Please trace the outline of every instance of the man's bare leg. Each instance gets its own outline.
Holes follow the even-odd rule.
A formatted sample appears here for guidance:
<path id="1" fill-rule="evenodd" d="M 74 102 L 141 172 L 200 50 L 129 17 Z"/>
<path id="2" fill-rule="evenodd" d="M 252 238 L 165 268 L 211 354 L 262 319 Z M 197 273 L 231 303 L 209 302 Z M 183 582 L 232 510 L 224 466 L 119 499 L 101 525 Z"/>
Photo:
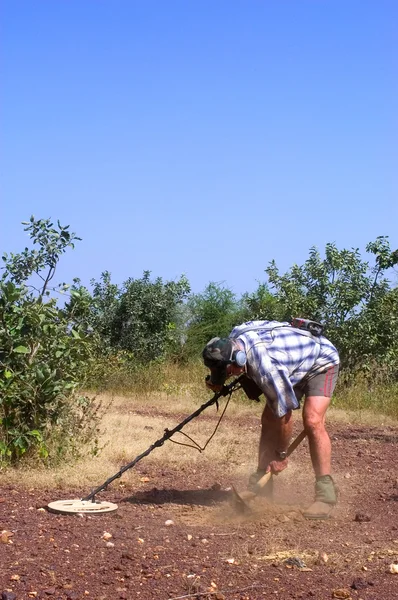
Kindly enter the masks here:
<path id="1" fill-rule="evenodd" d="M 325 427 L 325 422 L 326 412 L 331 399 L 323 396 L 309 396 L 305 401 L 303 411 L 303 424 L 308 437 L 311 457 L 314 470 L 317 477 L 331 474 L 331 444 L 330 439 Z"/>
<path id="2" fill-rule="evenodd" d="M 271 469 L 271 463 L 277 460 L 277 451 L 286 451 L 289 445 L 292 435 L 293 423 L 290 410 L 284 417 L 279 417 L 275 416 L 271 409 L 266 405 L 263 412 L 261 420 L 261 433 L 259 446 L 258 463 L 258 469 L 266 472 Z M 287 467 L 287 461 L 278 461 L 279 465 L 272 464 L 272 469 L 274 473 L 282 470 Z"/>
<path id="3" fill-rule="evenodd" d="M 306 518 L 313 519 L 323 519 L 328 518 L 334 505 L 337 501 L 336 490 L 331 474 L 331 444 L 330 439 L 325 427 L 325 421 L 326 411 L 330 403 L 330 398 L 322 396 L 311 396 L 306 398 L 303 410 L 303 419 L 304 427 L 308 437 L 312 463 L 316 477 L 315 490 L 315 502 L 303 513 Z"/>
<path id="4" fill-rule="evenodd" d="M 283 460 L 278 460 L 277 451 L 281 452 L 287 450 L 292 433 L 293 422 L 291 418 L 291 412 L 287 413 L 284 417 L 276 417 L 270 408 L 266 405 L 263 412 L 261 420 L 261 432 L 258 455 L 258 467 L 257 472 L 252 474 L 249 479 L 249 489 L 257 492 L 256 485 L 257 481 L 266 473 L 270 471 L 275 475 L 287 467 L 287 459 Z M 265 496 L 272 501 L 273 493 L 273 481 L 272 477 L 261 491 L 261 495 Z"/>

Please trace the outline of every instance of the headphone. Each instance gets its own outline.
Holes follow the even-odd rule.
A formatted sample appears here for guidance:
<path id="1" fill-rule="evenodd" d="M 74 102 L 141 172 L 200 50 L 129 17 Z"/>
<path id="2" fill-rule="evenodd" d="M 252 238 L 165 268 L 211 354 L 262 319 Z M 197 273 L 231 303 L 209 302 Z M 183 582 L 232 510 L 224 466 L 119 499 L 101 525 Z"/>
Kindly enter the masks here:
<path id="1" fill-rule="evenodd" d="M 247 361 L 247 356 L 245 352 L 241 350 L 235 350 L 232 354 L 231 358 L 231 362 L 235 363 L 238 367 L 242 367 L 241 368 L 245 366 Z"/>

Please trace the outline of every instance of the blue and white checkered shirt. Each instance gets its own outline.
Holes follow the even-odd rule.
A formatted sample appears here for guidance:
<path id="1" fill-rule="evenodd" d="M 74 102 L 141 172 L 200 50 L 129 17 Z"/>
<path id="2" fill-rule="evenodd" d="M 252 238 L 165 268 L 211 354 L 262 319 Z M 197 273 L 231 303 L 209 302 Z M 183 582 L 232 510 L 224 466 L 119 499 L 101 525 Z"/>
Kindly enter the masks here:
<path id="1" fill-rule="evenodd" d="M 237 339 L 243 344 L 247 355 L 247 373 L 264 393 L 271 408 L 276 415 L 283 416 L 290 410 L 299 408 L 300 404 L 296 397 L 293 387 L 297 384 L 306 376 L 311 376 L 325 372 L 332 366 L 340 364 L 337 349 L 323 335 L 316 338 L 304 331 L 294 328 L 288 323 L 273 321 L 249 321 L 233 329 L 228 337 Z"/>

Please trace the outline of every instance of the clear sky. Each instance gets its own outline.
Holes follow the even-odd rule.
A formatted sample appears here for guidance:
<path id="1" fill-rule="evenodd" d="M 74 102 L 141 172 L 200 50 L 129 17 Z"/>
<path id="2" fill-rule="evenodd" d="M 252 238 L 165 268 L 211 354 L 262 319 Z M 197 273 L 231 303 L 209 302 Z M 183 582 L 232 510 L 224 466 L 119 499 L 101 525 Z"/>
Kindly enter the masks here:
<path id="1" fill-rule="evenodd" d="M 117 284 L 146 270 L 167 280 L 186 274 L 194 292 L 201 292 L 210 281 L 222 282 L 238 294 L 255 289 L 266 278 L 264 269 L 273 258 L 283 271 L 306 260 L 310 246 L 316 245 L 321 252 L 328 241 L 341 247 L 358 247 L 365 255 L 365 245 L 379 235 L 389 235 L 393 249 L 398 248 L 398 118 L 397 35 L 398 1 L 390 0 L 3 0 L 1 10 L 1 175 L 0 251 L 22 251 L 27 239 L 19 222 L 31 216 L 59 219 L 84 239 L 60 263 L 58 281 L 70 281 L 77 275 L 86 284 L 108 269 Z"/>

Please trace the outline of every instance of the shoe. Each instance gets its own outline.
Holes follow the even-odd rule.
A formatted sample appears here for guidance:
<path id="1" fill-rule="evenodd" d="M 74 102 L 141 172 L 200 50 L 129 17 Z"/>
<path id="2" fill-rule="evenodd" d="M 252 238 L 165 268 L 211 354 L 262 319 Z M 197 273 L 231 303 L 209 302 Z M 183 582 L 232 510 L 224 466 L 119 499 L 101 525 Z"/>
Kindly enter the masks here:
<path id="1" fill-rule="evenodd" d="M 273 500 L 273 493 L 274 489 L 273 482 L 273 478 L 272 476 L 266 484 L 260 489 L 257 484 L 260 479 L 266 474 L 266 470 L 258 470 L 251 474 L 249 478 L 248 485 L 248 490 L 254 493 L 259 496 L 264 497 L 271 501 Z"/>
<path id="2" fill-rule="evenodd" d="M 307 519 L 316 520 L 324 520 L 329 519 L 332 511 L 335 505 L 330 504 L 320 501 L 314 501 L 306 510 L 302 512 L 303 516 Z"/>
<path id="3" fill-rule="evenodd" d="M 315 488 L 315 501 L 306 510 L 302 512 L 303 516 L 308 519 L 313 519 L 322 520 L 329 519 L 332 511 L 337 502 L 337 488 L 331 476 L 329 475 L 316 477 Z"/>

